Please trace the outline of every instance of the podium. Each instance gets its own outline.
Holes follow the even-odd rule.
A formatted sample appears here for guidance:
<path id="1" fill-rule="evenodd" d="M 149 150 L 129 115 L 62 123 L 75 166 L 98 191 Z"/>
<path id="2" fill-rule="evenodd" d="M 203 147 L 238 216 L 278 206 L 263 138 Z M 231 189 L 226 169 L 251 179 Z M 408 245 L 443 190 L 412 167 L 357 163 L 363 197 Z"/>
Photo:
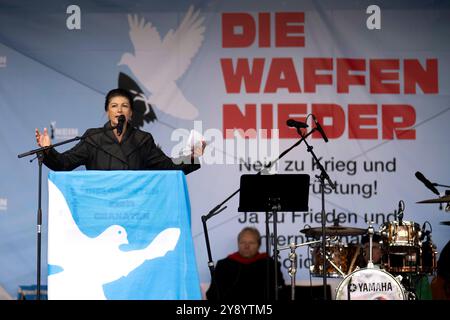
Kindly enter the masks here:
<path id="1" fill-rule="evenodd" d="M 48 299 L 89 299 L 100 300 L 104 299 L 137 300 L 194 300 L 201 299 L 200 284 L 190 226 L 190 205 L 185 175 L 180 171 L 76 171 L 74 172 L 50 172 L 48 177 L 49 199 L 48 238 Z"/>

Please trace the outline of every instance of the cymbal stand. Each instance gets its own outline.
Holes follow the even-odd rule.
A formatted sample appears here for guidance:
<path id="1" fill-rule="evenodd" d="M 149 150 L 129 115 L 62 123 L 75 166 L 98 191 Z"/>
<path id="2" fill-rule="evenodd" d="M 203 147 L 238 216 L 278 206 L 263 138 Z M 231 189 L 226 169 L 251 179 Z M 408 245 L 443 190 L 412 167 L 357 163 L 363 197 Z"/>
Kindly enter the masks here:
<path id="1" fill-rule="evenodd" d="M 277 252 L 284 250 L 289 249 L 292 251 L 289 253 L 290 267 L 288 268 L 288 272 L 291 278 L 291 301 L 295 300 L 296 275 L 297 269 L 296 270 L 297 262 L 297 255 L 295 249 L 301 246 L 309 245 L 322 242 L 322 240 L 315 240 L 317 241 L 312 241 L 306 242 L 299 244 L 291 243 L 287 246 L 282 247 L 278 248 Z"/>
<path id="2" fill-rule="evenodd" d="M 372 225 L 372 221 L 369 221 L 368 233 L 369 237 L 369 258 L 367 266 L 367 268 L 373 268 L 374 266 L 372 258 L 373 248 L 373 239 L 374 229 Z"/>
<path id="3" fill-rule="evenodd" d="M 290 246 L 291 251 L 289 255 L 290 265 L 289 269 L 288 267 L 288 272 L 291 278 L 291 300 L 294 301 L 295 299 L 295 289 L 296 285 L 295 280 L 296 282 L 297 262 L 297 255 L 295 251 L 296 247 L 294 243 L 291 243 Z"/>

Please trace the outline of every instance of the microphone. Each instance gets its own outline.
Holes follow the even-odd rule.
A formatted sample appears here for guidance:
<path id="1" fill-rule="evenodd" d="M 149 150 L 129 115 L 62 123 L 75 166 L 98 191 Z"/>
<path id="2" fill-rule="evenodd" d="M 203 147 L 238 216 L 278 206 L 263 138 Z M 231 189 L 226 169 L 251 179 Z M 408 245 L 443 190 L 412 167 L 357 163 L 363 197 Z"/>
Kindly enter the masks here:
<path id="1" fill-rule="evenodd" d="M 317 120 L 316 118 L 312 113 L 312 117 L 314 122 L 316 126 L 316 128 L 320 133 L 325 142 L 328 142 L 328 139 L 323 129 L 320 124 Z"/>
<path id="2" fill-rule="evenodd" d="M 439 192 L 433 184 L 427 179 L 424 176 L 421 172 L 417 171 L 415 174 L 416 178 L 420 180 L 424 185 L 434 193 L 439 196 L 440 196 L 440 194 Z"/>
<path id="3" fill-rule="evenodd" d="M 401 227 L 403 218 L 404 212 L 404 208 L 402 206 L 402 200 L 400 200 L 398 206 L 398 218 L 399 224 Z"/>
<path id="4" fill-rule="evenodd" d="M 297 121 L 293 119 L 288 119 L 286 122 L 287 126 L 296 128 L 300 129 L 302 128 L 306 128 L 309 126 L 306 123 Z"/>
<path id="5" fill-rule="evenodd" d="M 428 239 L 431 233 L 431 231 L 427 231 L 426 228 L 427 221 L 423 223 L 421 232 L 421 236 L 419 237 L 420 241 L 426 240 L 425 239 L 426 236 L 427 238 Z"/>
<path id="6" fill-rule="evenodd" d="M 120 136 L 122 134 L 125 121 L 126 121 L 126 117 L 124 115 L 120 115 L 118 119 L 118 123 L 116 127 L 117 131 L 117 134 Z"/>

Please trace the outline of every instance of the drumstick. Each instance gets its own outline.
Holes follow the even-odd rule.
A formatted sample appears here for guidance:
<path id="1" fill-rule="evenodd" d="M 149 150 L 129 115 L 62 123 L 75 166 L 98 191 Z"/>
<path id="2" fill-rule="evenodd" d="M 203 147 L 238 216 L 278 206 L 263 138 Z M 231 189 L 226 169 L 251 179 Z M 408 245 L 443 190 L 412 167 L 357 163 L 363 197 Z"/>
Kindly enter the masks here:
<path id="1" fill-rule="evenodd" d="M 348 272 L 349 275 L 352 271 L 354 265 L 356 261 L 356 259 L 359 255 L 359 251 L 361 250 L 356 250 L 351 262 Z"/>

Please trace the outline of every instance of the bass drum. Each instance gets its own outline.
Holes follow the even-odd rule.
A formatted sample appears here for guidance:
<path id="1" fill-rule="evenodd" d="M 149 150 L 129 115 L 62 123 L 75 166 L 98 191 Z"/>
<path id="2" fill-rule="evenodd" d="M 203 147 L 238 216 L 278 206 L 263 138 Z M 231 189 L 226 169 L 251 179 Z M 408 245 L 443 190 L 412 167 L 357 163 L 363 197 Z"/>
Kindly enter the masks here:
<path id="1" fill-rule="evenodd" d="M 336 289 L 336 300 L 407 300 L 408 298 L 402 285 L 396 278 L 384 270 L 371 268 L 364 268 L 355 271 L 346 276 L 338 286 Z"/>

